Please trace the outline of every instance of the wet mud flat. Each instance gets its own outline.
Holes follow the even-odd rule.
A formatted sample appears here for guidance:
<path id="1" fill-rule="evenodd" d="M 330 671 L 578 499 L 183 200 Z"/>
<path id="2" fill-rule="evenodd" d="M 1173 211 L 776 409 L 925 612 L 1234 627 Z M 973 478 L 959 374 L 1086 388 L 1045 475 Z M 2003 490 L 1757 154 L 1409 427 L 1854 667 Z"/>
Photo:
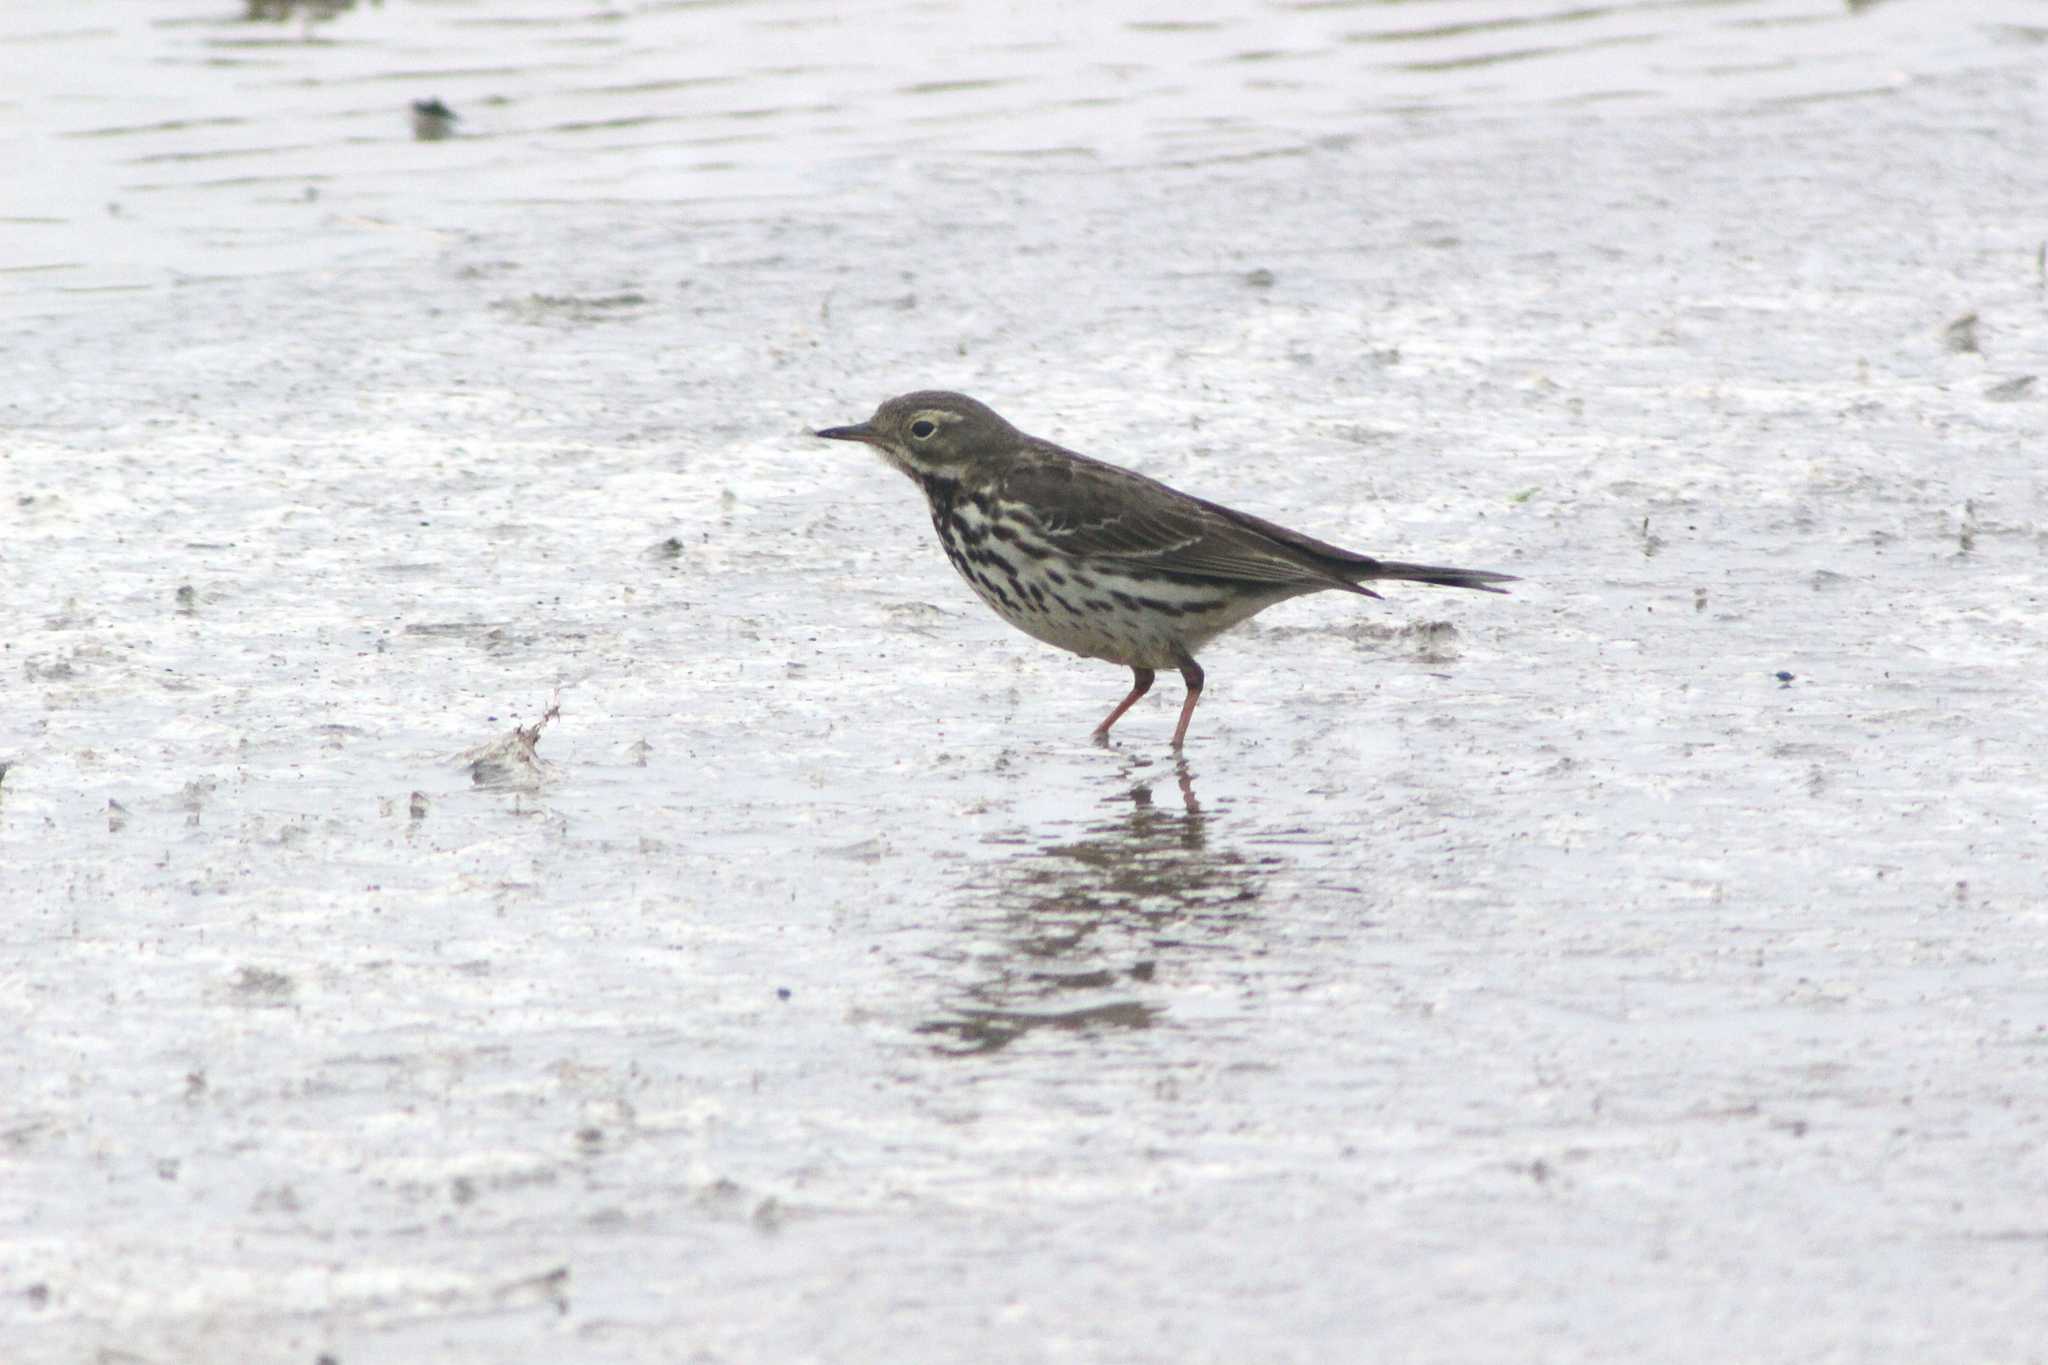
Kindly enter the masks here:
<path id="1" fill-rule="evenodd" d="M 809 197 L 648 204 L 427 199 L 340 264 L 117 296 L 8 325 L 0 739 L 7 1050 L 0 1336 L 9 1359 L 1070 1359 L 2033 1359 L 2042 1340 L 2048 970 L 2041 693 L 2048 499 L 2042 464 L 2038 80 L 1974 71 L 1860 96 L 1703 110 L 1389 114 L 1250 154 L 998 158 L 921 149 L 828 173 Z M 1163 681 L 1102 749 L 1085 742 L 1127 675 L 1045 650 L 995 622 L 950 574 L 911 486 L 870 459 L 805 435 L 928 383 L 975 393 L 1027 429 L 1348 546 L 1523 575 L 1509 599 L 1391 585 L 1385 603 L 1304 599 L 1217 643 L 1185 756 L 1165 749 L 1179 690 Z"/>

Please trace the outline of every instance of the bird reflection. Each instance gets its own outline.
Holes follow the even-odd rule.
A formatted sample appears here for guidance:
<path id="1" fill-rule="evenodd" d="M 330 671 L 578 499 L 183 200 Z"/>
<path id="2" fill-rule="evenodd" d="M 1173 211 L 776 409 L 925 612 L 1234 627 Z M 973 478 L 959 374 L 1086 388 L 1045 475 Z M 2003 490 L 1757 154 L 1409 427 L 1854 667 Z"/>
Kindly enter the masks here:
<path id="1" fill-rule="evenodd" d="M 990 909 L 959 921 L 961 932 L 973 938 L 959 953 L 975 974 L 958 1003 L 917 1030 L 946 1039 L 940 1050 L 965 1056 L 995 1052 L 1031 1032 L 1149 1028 L 1162 1008 L 1141 998 L 1163 961 L 1222 942 L 1249 917 L 1272 858 L 1252 860 L 1215 846 L 1187 762 L 1177 759 L 1167 787 L 1135 759 L 1119 770 L 1102 802 L 1110 814 L 1049 839 L 1044 831 L 1013 831 L 993 841 L 1018 846 L 964 889 Z"/>

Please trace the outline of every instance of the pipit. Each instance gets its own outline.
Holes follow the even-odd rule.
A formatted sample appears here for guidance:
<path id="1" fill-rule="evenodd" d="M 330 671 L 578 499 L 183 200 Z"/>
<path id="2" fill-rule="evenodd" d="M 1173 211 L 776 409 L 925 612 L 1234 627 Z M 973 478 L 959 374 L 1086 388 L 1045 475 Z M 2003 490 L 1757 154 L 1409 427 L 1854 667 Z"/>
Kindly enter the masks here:
<path id="1" fill-rule="evenodd" d="M 944 553 L 978 596 L 1004 620 L 1043 643 L 1131 668 L 1133 687 L 1093 732 L 1097 741 L 1151 688 L 1157 669 L 1178 668 L 1187 690 L 1171 745 L 1181 748 L 1205 680 L 1194 654 L 1216 635 L 1287 599 L 1332 589 L 1378 598 L 1365 581 L 1405 580 L 1491 592 L 1514 575 L 1382 560 L 1342 549 L 1255 516 L 1191 496 L 1143 475 L 1084 456 L 1019 431 L 986 405 L 955 392 L 919 391 L 888 399 L 867 422 L 816 431 L 817 437 L 866 443 L 923 488 Z"/>

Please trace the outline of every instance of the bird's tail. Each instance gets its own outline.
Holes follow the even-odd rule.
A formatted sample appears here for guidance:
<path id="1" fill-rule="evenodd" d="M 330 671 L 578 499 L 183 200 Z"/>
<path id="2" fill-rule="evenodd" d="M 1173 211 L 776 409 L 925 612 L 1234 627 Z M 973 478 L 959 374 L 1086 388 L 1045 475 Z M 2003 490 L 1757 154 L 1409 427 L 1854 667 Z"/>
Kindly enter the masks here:
<path id="1" fill-rule="evenodd" d="M 1378 560 L 1372 570 L 1365 576 L 1371 579 L 1405 580 L 1498 593 L 1506 591 L 1492 584 L 1519 581 L 1517 576 L 1502 573 Z"/>

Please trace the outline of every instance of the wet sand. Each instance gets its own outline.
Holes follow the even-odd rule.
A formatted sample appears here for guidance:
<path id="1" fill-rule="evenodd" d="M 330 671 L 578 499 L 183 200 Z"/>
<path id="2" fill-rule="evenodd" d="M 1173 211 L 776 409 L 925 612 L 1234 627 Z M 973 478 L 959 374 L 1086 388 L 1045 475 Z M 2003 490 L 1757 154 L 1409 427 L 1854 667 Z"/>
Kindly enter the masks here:
<path id="1" fill-rule="evenodd" d="M 1899 0 L 1860 12 L 1788 3 L 1620 11 L 1591 28 L 1456 29 L 1447 4 L 1099 32 L 1081 17 L 978 45 L 928 11 L 884 12 L 859 33 L 771 3 L 552 20 L 548 7 L 383 6 L 312 24 L 137 23 L 119 6 L 80 6 L 82 38 L 17 39 L 55 89 L 80 50 L 131 62 L 128 85 L 9 114 L 67 157 L 48 224 L 20 226 L 4 294 L 0 869 L 8 915 L 0 1336 L 7 1358 L 575 1360 L 2037 1360 L 2041 1354 L 2048 1037 L 2044 485 L 2039 33 L 2018 3 L 1963 25 Z M 866 455 L 806 435 L 923 385 L 967 390 L 1027 429 L 1363 551 L 1522 574 L 1510 598 L 1390 585 L 1385 603 L 1304 598 L 1209 647 L 1209 688 L 1183 758 L 1166 749 L 1180 688 L 1166 678 L 1102 749 L 1086 741 L 1128 674 L 1040 647 L 984 612 L 944 562 L 914 487 Z M 407 104 L 436 95 L 461 115 L 454 138 L 414 142 Z"/>

